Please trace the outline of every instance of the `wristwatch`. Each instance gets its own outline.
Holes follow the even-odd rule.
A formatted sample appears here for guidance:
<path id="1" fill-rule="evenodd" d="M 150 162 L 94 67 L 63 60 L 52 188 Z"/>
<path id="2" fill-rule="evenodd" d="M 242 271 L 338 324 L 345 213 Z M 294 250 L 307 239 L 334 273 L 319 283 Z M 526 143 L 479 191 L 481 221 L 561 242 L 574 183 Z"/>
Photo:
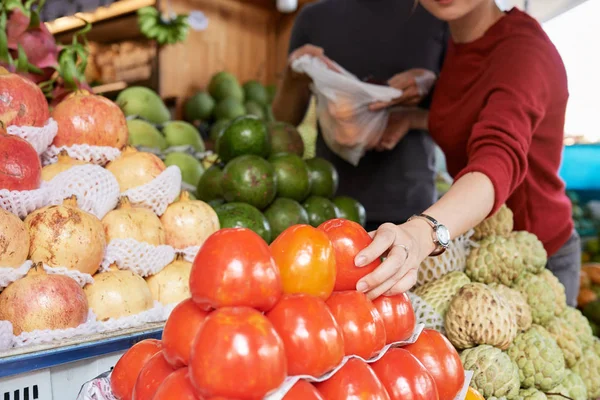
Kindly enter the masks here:
<path id="1" fill-rule="evenodd" d="M 448 249 L 450 242 L 450 235 L 449 231 L 446 226 L 440 223 L 435 219 L 428 215 L 424 214 L 420 214 L 418 215 L 414 215 L 407 220 L 410 221 L 418 218 L 424 220 L 432 227 L 433 231 L 433 241 L 436 247 L 433 251 L 429 256 L 437 256 L 442 254 Z"/>

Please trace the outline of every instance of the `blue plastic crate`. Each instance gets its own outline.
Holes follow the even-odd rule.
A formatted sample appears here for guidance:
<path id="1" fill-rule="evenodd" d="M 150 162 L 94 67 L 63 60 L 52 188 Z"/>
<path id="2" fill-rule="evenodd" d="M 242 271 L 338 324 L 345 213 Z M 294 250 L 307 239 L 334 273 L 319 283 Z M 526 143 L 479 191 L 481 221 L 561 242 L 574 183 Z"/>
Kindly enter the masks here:
<path id="1" fill-rule="evenodd" d="M 559 173 L 561 177 L 565 182 L 568 190 L 584 190 L 595 191 L 600 190 L 600 143 L 598 144 L 580 144 L 565 146 L 563 153 L 563 159 Z"/>

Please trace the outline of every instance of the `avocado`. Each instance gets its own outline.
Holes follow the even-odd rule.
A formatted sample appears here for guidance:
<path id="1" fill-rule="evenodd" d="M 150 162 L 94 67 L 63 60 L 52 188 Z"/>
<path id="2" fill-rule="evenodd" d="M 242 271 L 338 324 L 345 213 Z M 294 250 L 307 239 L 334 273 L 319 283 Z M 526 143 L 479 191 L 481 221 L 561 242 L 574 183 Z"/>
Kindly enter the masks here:
<path id="1" fill-rule="evenodd" d="M 183 121 L 172 121 L 164 124 L 162 129 L 169 146 L 190 146 L 197 152 L 201 152 L 205 151 L 205 145 L 197 129 L 190 123 Z"/>
<path id="2" fill-rule="evenodd" d="M 148 88 L 139 86 L 132 86 L 120 92 L 115 102 L 121 109 L 126 116 L 138 116 L 154 124 L 162 124 L 170 120 L 171 116 L 169 111 L 164 103 L 157 93 Z"/>
<path id="3" fill-rule="evenodd" d="M 252 230 L 263 238 L 268 244 L 271 240 L 271 229 L 268 221 L 264 215 L 256 208 L 246 203 L 233 202 L 231 203 L 227 203 L 216 207 L 215 210 L 219 219 L 221 229 L 226 228 L 244 227 Z"/>
<path id="4" fill-rule="evenodd" d="M 322 158 L 316 157 L 305 161 L 310 171 L 311 187 L 311 195 L 332 198 L 337 191 L 339 179 L 337 171 L 332 163 Z"/>
<path id="5" fill-rule="evenodd" d="M 127 127 L 129 132 L 128 141 L 129 145 L 137 147 L 146 147 L 161 150 L 165 150 L 168 146 L 166 139 L 153 125 L 146 121 L 139 119 L 127 120 Z"/>
<path id="6" fill-rule="evenodd" d="M 277 185 L 277 196 L 288 198 L 301 202 L 308 197 L 310 190 L 310 181 L 308 168 L 304 160 L 297 155 L 282 153 L 270 157 L 269 160 L 274 168 Z"/>
<path id="7" fill-rule="evenodd" d="M 200 179 L 204 172 L 204 169 L 199 161 L 191 155 L 187 153 L 178 152 L 168 153 L 164 161 L 166 166 L 177 165 L 181 171 L 183 181 L 195 187 L 199 184 Z"/>
<path id="8" fill-rule="evenodd" d="M 217 142 L 218 138 L 220 135 L 229 124 L 232 121 L 228 119 L 224 119 L 222 120 L 218 120 L 211 126 L 210 131 L 210 139 L 215 143 Z"/>
<path id="9" fill-rule="evenodd" d="M 317 196 L 311 196 L 303 202 L 303 206 L 307 212 L 309 217 L 309 222 L 313 227 L 317 227 L 323 223 L 331 219 L 338 218 L 339 216 L 339 211 L 333 202 L 325 197 Z"/>
<path id="10" fill-rule="evenodd" d="M 267 91 L 263 85 L 257 81 L 252 80 L 245 83 L 243 87 L 245 95 L 245 100 L 254 102 L 261 106 L 264 106 L 270 103 L 269 100 L 269 96 Z"/>
<path id="11" fill-rule="evenodd" d="M 591 321 L 597 324 L 600 324 L 600 298 L 589 303 L 584 307 L 582 311 L 583 315 Z"/>
<path id="12" fill-rule="evenodd" d="M 225 71 L 221 71 L 212 77 L 208 87 L 210 95 L 218 102 L 228 97 L 236 100 L 241 104 L 244 100 L 244 92 L 236 77 L 232 74 Z"/>
<path id="13" fill-rule="evenodd" d="M 339 213 L 339 217 L 347 219 L 358 223 L 364 227 L 366 226 L 366 211 L 363 205 L 355 199 L 347 196 L 338 196 L 333 199 L 333 203 L 337 206 Z"/>
<path id="14" fill-rule="evenodd" d="M 304 155 L 304 143 L 301 136 L 298 131 L 293 125 L 283 122 L 269 122 L 267 126 L 270 138 L 271 146 L 271 154 L 286 153 L 290 153 L 295 154 L 301 157 Z"/>
<path id="15" fill-rule="evenodd" d="M 242 102 L 236 99 L 231 97 L 227 97 L 218 103 L 215 109 L 214 115 L 217 120 L 224 119 L 232 119 L 246 115 L 246 110 Z"/>
<path id="16" fill-rule="evenodd" d="M 264 107 L 257 103 L 253 101 L 247 101 L 245 104 L 245 108 L 247 115 L 252 115 L 263 120 L 264 120 L 266 116 Z"/>
<path id="17" fill-rule="evenodd" d="M 264 157 L 268 156 L 270 148 L 269 138 L 266 125 L 262 120 L 252 116 L 246 116 L 235 119 L 227 126 L 219 137 L 216 143 L 216 151 L 222 161 L 226 163 L 238 156 L 247 155 L 255 155 L 260 157 Z"/>
<path id="18" fill-rule="evenodd" d="M 254 155 L 246 155 L 235 158 L 226 165 L 223 171 L 223 175 L 221 181 L 221 187 L 223 196 L 227 202 L 242 202 L 247 203 L 261 210 L 265 208 L 274 200 L 276 193 L 276 183 L 273 166 L 269 162 L 264 159 Z"/>
<path id="19" fill-rule="evenodd" d="M 221 180 L 223 175 L 223 171 L 216 165 L 212 165 L 214 166 L 209 167 L 200 178 L 199 182 L 198 182 L 196 194 L 198 198 L 203 201 L 208 202 L 212 200 L 217 199 L 223 198 L 223 194 L 221 188 Z"/>
<path id="20" fill-rule="evenodd" d="M 185 115 L 187 120 L 192 122 L 209 120 L 212 116 L 216 105 L 215 101 L 209 93 L 205 92 L 198 92 L 193 96 L 186 101 L 185 106 Z"/>
<path id="21" fill-rule="evenodd" d="M 309 224 L 309 219 L 307 211 L 303 208 L 301 204 L 294 200 L 286 198 L 277 198 L 264 212 L 264 214 L 270 224 L 272 232 L 272 239 L 274 240 L 286 229 L 293 225 L 302 224 Z"/>

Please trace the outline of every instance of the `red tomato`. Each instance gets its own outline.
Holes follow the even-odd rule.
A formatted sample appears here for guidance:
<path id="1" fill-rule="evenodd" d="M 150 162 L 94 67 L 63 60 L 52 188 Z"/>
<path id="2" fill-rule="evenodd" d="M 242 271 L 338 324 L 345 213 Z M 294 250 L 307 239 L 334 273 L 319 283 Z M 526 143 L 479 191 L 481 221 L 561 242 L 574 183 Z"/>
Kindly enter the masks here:
<path id="1" fill-rule="evenodd" d="M 133 346 L 120 358 L 112 372 L 111 377 L 111 385 L 112 391 L 115 397 L 120 400 L 132 400 L 133 392 L 136 381 L 141 370 L 146 363 L 152 356 L 161 351 L 162 345 L 160 341 L 155 339 L 147 339 L 137 343 Z"/>
<path id="2" fill-rule="evenodd" d="M 381 359 L 369 365 L 370 366 L 386 389 L 391 399 L 392 400 L 438 400 L 438 396 L 435 381 L 431 375 L 423 365 L 409 352 L 400 348 L 390 348 Z"/>
<path id="3" fill-rule="evenodd" d="M 386 333 L 386 340 L 388 344 L 408 339 L 413 334 L 416 323 L 416 319 L 413 307 L 407 294 L 403 293 L 402 294 L 391 296 L 381 296 L 374 300 L 373 302 L 384 322 Z"/>
<path id="4" fill-rule="evenodd" d="M 368 364 L 361 360 L 356 358 L 350 358 L 342 368 L 326 381 L 314 384 L 325 400 L 352 400 L 357 399 L 380 400 L 391 400 L 384 387 Z"/>
<path id="5" fill-rule="evenodd" d="M 163 345 L 163 351 L 165 358 L 173 367 L 178 368 L 188 365 L 191 351 L 192 342 L 209 313 L 200 309 L 191 299 L 186 299 L 178 304 L 171 313 L 164 327 L 162 339 Z"/>
<path id="6" fill-rule="evenodd" d="M 301 379 L 289 390 L 283 398 L 283 400 L 325 400 L 322 396 L 312 384 L 305 380 Z"/>
<path id="7" fill-rule="evenodd" d="M 357 282 L 363 277 L 371 272 L 381 264 L 380 258 L 374 261 L 368 265 L 363 267 L 356 267 L 354 259 L 359 252 L 365 248 L 373 241 L 367 232 L 360 224 L 344 219 L 339 218 L 326 221 L 319 226 L 318 229 L 324 231 L 332 242 L 334 248 L 335 254 L 337 274 L 334 289 L 336 291 L 355 290 Z"/>
<path id="8" fill-rule="evenodd" d="M 211 235 L 203 244 L 194 261 L 190 277 L 190 289 L 193 300 L 201 306 L 210 306 L 214 308 L 234 306 L 246 306 L 255 308 L 262 311 L 267 311 L 278 301 L 282 293 L 282 286 L 279 271 L 266 242 L 257 234 L 247 228 L 226 228 L 218 231 Z"/>
<path id="9" fill-rule="evenodd" d="M 289 375 L 309 375 L 317 377 L 322 375 L 337 366 L 342 361 L 344 354 L 344 343 L 341 331 L 329 309 L 322 299 L 304 294 L 285 295 L 266 315 L 283 341 L 285 348 Z"/>
<path id="10" fill-rule="evenodd" d="M 404 347 L 404 349 L 412 353 L 424 366 L 434 378 L 440 399 L 454 399 L 464 385 L 465 373 L 461 361 L 457 352 L 447 338 L 437 331 L 429 329 L 424 329 L 415 343 Z"/>
<path id="11" fill-rule="evenodd" d="M 266 393 L 278 387 L 286 377 L 287 371 L 285 352 L 283 342 L 267 318 L 259 312 L 248 307 L 231 307 L 216 310 L 208 316 L 193 343 L 190 364 L 190 377 L 199 394 L 206 397 L 219 396 L 243 400 L 250 399 L 262 399 Z"/>
<path id="12" fill-rule="evenodd" d="M 274 242 L 270 245 L 273 256 L 280 270 L 284 292 L 289 294 L 298 293 L 304 293 L 316 296 L 326 300 L 330 295 L 335 284 L 336 268 L 333 246 L 325 233 L 308 225 L 295 225 L 282 232 Z"/>
<path id="13" fill-rule="evenodd" d="M 150 398 L 153 400 L 200 400 L 200 398 L 196 396 L 194 387 L 193 387 L 189 378 L 189 372 L 187 367 L 183 367 L 173 372 L 167 377 L 164 380 L 157 390 L 153 397 Z"/>
<path id="14" fill-rule="evenodd" d="M 165 359 L 162 351 L 157 353 L 148 360 L 141 370 L 136 381 L 133 393 L 133 400 L 146 400 L 152 398 L 158 388 L 164 380 L 167 377 L 175 370 Z"/>
<path id="15" fill-rule="evenodd" d="M 346 291 L 342 292 L 334 292 L 326 303 L 343 332 L 345 355 L 356 355 L 368 360 L 386 345 L 386 341 L 385 326 L 382 318 L 375 307 L 365 294 L 357 291 Z"/>

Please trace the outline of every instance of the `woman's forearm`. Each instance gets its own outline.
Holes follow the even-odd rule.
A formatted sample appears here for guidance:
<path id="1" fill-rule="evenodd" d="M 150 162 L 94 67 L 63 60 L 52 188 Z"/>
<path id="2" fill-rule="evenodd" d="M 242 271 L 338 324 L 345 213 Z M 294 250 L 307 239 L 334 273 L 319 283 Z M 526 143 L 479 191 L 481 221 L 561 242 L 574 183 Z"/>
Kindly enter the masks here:
<path id="1" fill-rule="evenodd" d="M 282 83 L 279 87 L 272 105 L 272 109 L 276 120 L 286 122 L 296 126 L 302 122 L 309 104 L 311 94 L 309 86 L 309 79 L 295 78 L 291 75 L 294 73 L 288 69 L 285 73 Z"/>
<path id="2" fill-rule="evenodd" d="M 491 180 L 484 173 L 473 172 L 463 176 L 455 182 L 444 196 L 424 212 L 446 226 L 454 239 L 474 227 L 486 218 L 493 208 L 495 196 L 494 187 Z M 402 225 L 418 238 L 419 243 L 432 243 L 421 250 L 424 258 L 433 251 L 434 245 L 431 239 L 431 227 L 425 222 L 419 219 L 415 219 Z"/>

